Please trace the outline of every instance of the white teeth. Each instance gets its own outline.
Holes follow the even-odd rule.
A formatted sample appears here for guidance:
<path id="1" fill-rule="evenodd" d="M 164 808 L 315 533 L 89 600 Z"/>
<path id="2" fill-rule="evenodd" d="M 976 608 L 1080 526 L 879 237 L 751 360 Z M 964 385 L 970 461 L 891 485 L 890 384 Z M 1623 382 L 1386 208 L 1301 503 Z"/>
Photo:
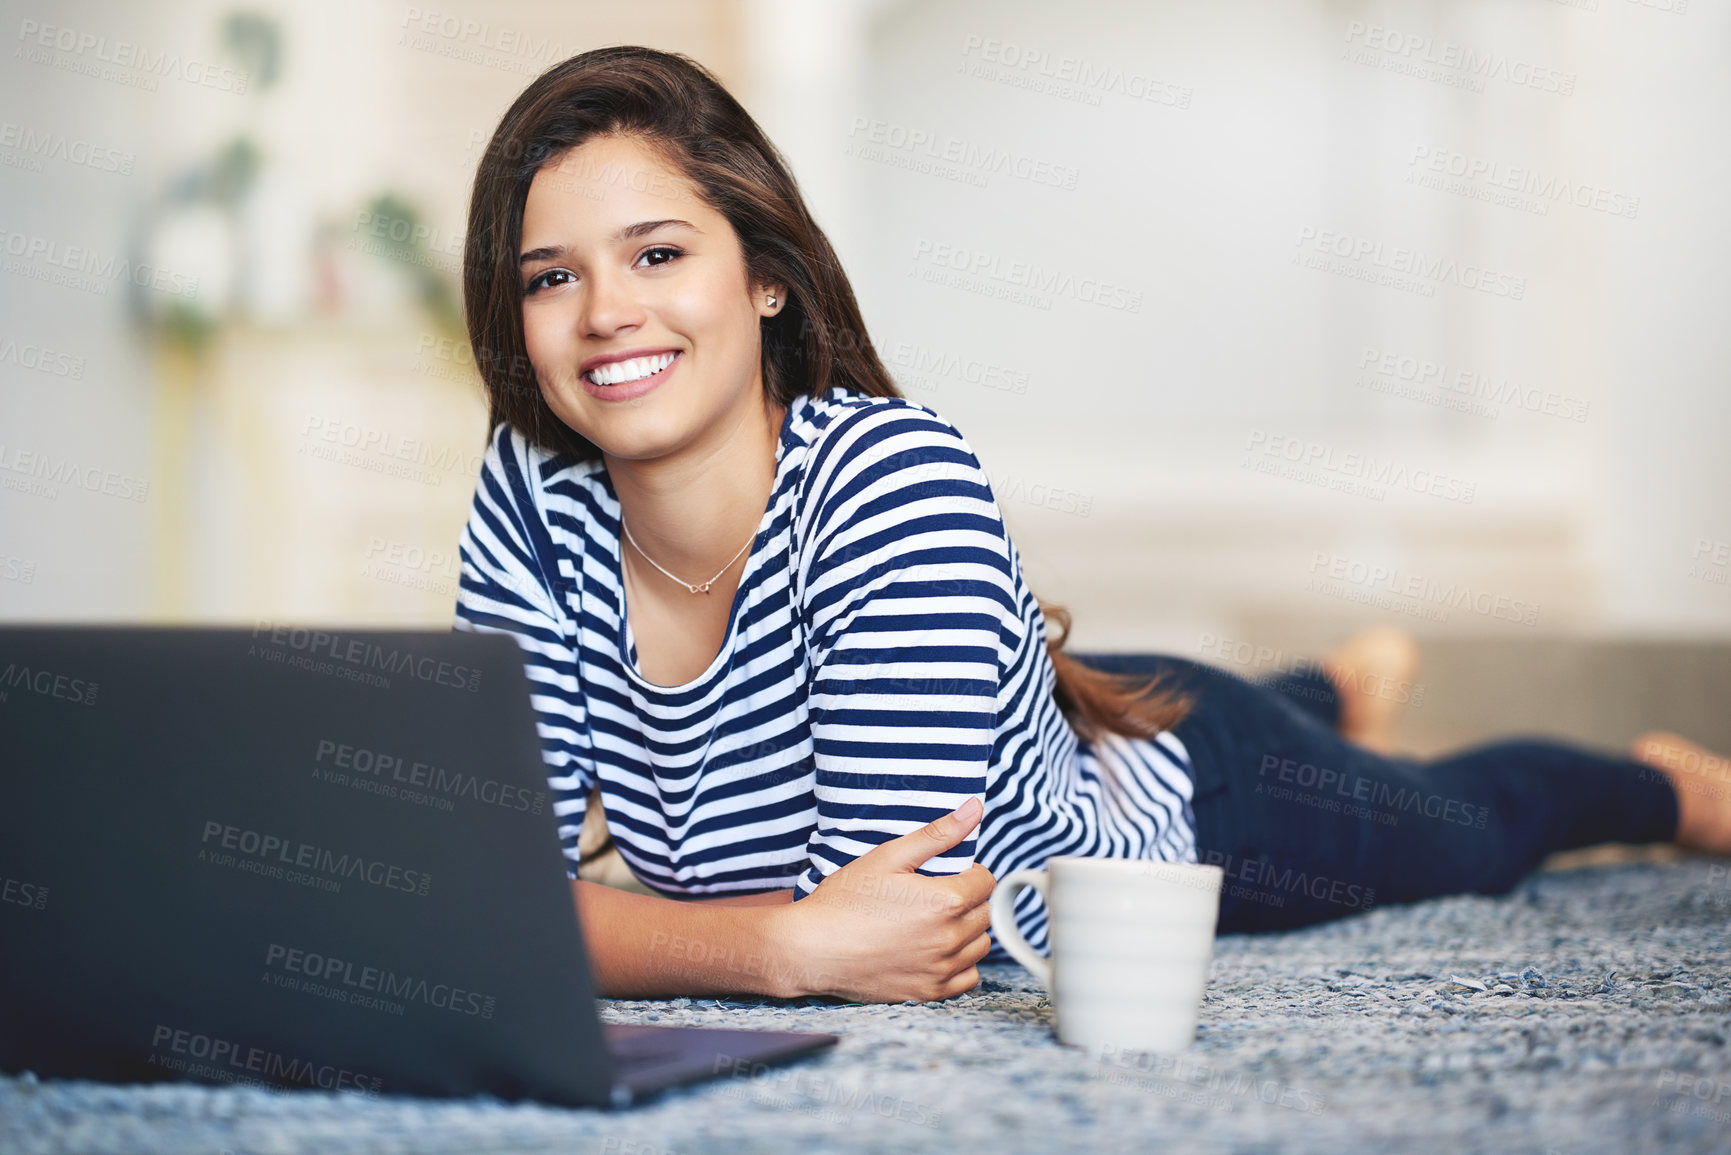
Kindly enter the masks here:
<path id="1" fill-rule="evenodd" d="M 667 367 L 676 358 L 675 352 L 631 359 L 626 361 L 606 363 L 590 371 L 586 376 L 594 383 L 601 386 L 616 385 L 635 381 L 654 374 Z"/>

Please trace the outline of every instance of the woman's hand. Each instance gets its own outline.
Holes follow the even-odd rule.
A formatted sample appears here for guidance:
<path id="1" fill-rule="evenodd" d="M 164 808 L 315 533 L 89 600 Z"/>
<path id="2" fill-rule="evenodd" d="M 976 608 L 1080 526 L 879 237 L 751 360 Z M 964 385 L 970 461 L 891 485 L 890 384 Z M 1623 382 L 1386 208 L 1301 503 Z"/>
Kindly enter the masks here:
<path id="1" fill-rule="evenodd" d="M 990 950 L 988 901 L 996 883 L 992 873 L 977 863 L 959 875 L 928 877 L 913 872 L 929 858 L 956 845 L 978 825 L 984 808 L 972 797 L 962 807 L 916 831 L 880 845 L 827 877 L 811 894 L 786 909 L 781 938 L 786 962 L 797 987 L 789 995 L 824 994 L 865 1002 L 932 1001 L 949 998 L 974 988 L 980 979 L 975 965 Z"/>

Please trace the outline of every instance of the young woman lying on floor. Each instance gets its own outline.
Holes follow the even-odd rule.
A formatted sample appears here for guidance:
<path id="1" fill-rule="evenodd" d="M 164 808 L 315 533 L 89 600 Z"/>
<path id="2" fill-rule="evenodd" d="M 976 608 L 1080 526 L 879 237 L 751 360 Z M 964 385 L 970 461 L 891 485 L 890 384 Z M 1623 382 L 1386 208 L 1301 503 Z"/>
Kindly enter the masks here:
<path id="1" fill-rule="evenodd" d="M 780 155 L 732 96 L 690 59 L 630 46 L 584 52 L 533 81 L 504 116 L 481 161 L 471 201 L 464 283 L 469 334 L 490 399 L 492 435 L 462 543 L 457 628 L 510 633 L 522 646 L 579 912 L 602 991 L 613 996 L 826 994 L 869 1002 L 944 999 L 975 987 L 980 960 L 1005 958 L 987 933 L 993 878 L 1066 854 L 1221 863 L 1223 932 L 1284 928 L 1451 892 L 1503 893 L 1550 852 L 1606 841 L 1661 841 L 1731 853 L 1726 762 L 1671 735 L 1645 737 L 1627 759 L 1545 742 L 1499 742 L 1424 765 L 1383 754 L 1360 695 L 1335 693 L 1356 671 L 1400 664 L 1385 635 L 1361 639 L 1319 673 L 1262 686 L 1174 657 L 1116 676 L 1060 652 L 1067 616 L 1030 593 L 986 476 L 962 434 L 932 410 L 902 398 L 867 337 L 851 287 Z M 582 813 L 595 790 L 625 861 L 658 898 L 575 881 Z M 1017 913 L 1029 941 L 1044 950 L 1044 911 L 1031 891 Z"/>

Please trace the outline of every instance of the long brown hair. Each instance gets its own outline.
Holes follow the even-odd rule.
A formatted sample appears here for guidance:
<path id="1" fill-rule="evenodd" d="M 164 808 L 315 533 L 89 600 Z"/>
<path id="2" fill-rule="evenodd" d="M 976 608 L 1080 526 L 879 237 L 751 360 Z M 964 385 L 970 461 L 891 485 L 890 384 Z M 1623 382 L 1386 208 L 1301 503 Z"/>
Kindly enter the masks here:
<path id="1" fill-rule="evenodd" d="M 599 449 L 559 419 L 547 404 L 528 358 L 522 325 L 519 250 L 526 197 L 537 171 L 593 137 L 618 134 L 639 141 L 688 178 L 702 198 L 729 221 L 742 247 L 748 283 L 784 285 L 786 307 L 760 322 L 763 382 L 767 397 L 784 406 L 803 393 L 817 398 L 834 386 L 870 396 L 902 397 L 869 338 L 854 293 L 833 248 L 810 214 L 785 159 L 746 111 L 707 70 L 688 56 L 638 46 L 611 46 L 582 53 L 548 69 L 522 92 L 505 114 L 480 160 L 469 210 L 463 280 L 467 331 L 489 399 L 490 427 L 506 421 L 540 447 L 584 461 L 599 457 Z M 1071 621 L 1064 608 L 1039 602 L 1043 617 L 1061 628 L 1045 640 L 1056 671 L 1055 701 L 1078 734 L 1093 739 L 1103 731 L 1148 738 L 1176 724 L 1188 710 L 1188 699 L 1147 678 L 1107 674 L 1061 652 Z"/>

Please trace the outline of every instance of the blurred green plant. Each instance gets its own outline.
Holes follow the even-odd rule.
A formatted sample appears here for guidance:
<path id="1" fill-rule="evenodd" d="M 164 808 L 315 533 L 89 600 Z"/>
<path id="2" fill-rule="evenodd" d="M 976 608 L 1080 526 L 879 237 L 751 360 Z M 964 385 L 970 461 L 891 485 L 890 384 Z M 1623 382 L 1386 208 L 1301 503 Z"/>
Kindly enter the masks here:
<path id="1" fill-rule="evenodd" d="M 201 204 L 216 206 L 230 222 L 231 236 L 237 234 L 241 210 L 258 182 L 265 157 L 253 137 L 242 130 L 217 147 L 214 152 L 175 177 L 152 210 L 147 213 L 133 249 L 148 252 L 147 240 L 168 219 Z M 232 304 L 213 307 L 177 300 L 164 304 L 135 284 L 130 298 L 134 317 L 171 351 L 193 361 L 200 359 L 224 324 L 229 323 Z M 220 21 L 220 40 L 223 50 L 238 63 L 248 77 L 248 91 L 258 95 L 276 86 L 283 71 L 282 28 L 273 16 L 258 10 L 237 9 L 227 12 Z M 231 252 L 230 259 L 238 265 L 239 252 Z"/>
<path id="2" fill-rule="evenodd" d="M 366 205 L 369 241 L 384 256 L 400 263 L 410 277 L 417 302 L 444 336 L 461 337 L 465 332 L 459 296 L 451 279 L 439 271 L 442 254 L 436 254 L 429 243 L 435 231 L 425 225 L 420 210 L 407 198 L 395 192 L 384 192 L 373 197 Z"/>
<path id="3" fill-rule="evenodd" d="M 282 53 L 280 28 L 274 18 L 262 12 L 245 10 L 233 10 L 225 15 L 222 25 L 222 41 L 224 48 L 242 64 L 249 77 L 249 90 L 257 92 L 273 87 L 280 75 Z"/>
<path id="4" fill-rule="evenodd" d="M 450 251 L 436 252 L 431 243 L 435 231 L 425 225 L 423 212 L 411 199 L 391 190 L 373 195 L 365 205 L 367 228 L 363 250 L 400 266 L 408 279 L 413 300 L 441 335 L 460 339 L 465 331 L 456 279 L 443 269 L 451 263 Z M 260 181 L 266 156 L 254 137 L 244 130 L 233 135 L 202 160 L 178 173 L 146 216 L 134 247 L 144 258 L 151 236 L 160 236 L 164 223 L 181 213 L 212 205 L 228 222 L 235 284 L 239 284 L 241 255 L 237 241 L 244 206 Z M 135 286 L 131 299 L 136 320 L 171 351 L 193 362 L 200 360 L 225 325 L 234 321 L 235 304 L 176 300 L 168 302 Z M 249 76 L 249 93 L 260 94 L 278 85 L 284 66 L 283 34 L 277 19 L 261 11 L 235 8 L 222 16 L 219 35 L 223 49 Z M 321 243 L 334 239 L 335 229 L 328 225 L 320 233 Z"/>

